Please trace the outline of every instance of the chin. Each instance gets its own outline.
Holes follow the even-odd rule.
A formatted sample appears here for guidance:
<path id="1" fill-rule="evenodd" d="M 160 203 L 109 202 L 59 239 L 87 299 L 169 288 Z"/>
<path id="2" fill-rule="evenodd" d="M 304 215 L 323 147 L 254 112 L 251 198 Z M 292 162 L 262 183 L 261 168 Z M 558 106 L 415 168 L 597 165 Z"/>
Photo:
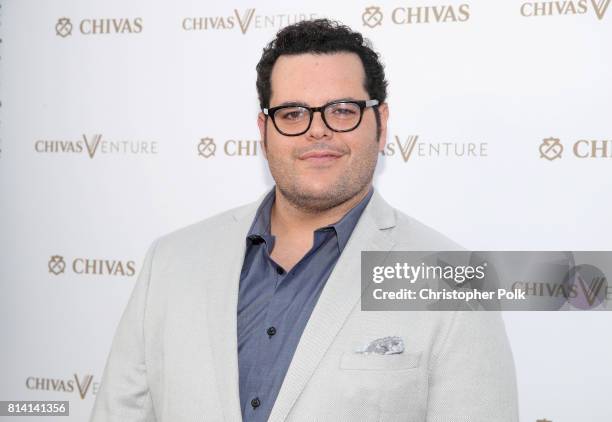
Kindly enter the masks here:
<path id="1" fill-rule="evenodd" d="M 301 193 L 304 196 L 309 196 L 315 198 L 326 198 L 334 195 L 333 184 L 317 183 L 313 184 L 312 182 L 298 185 L 297 192 Z"/>

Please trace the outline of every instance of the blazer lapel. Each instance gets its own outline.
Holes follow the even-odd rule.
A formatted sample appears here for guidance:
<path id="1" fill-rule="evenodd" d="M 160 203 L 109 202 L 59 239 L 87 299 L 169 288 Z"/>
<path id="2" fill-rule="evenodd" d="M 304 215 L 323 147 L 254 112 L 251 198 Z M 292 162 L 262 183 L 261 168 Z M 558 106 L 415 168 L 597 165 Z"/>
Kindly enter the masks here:
<path id="1" fill-rule="evenodd" d="M 214 360 L 215 376 L 225 421 L 242 421 L 239 393 L 239 383 L 237 341 L 237 309 L 240 275 L 246 247 L 246 236 L 259 205 L 265 194 L 256 202 L 235 212 L 233 216 L 234 221 L 228 225 L 227 232 L 222 244 L 218 245 L 219 249 L 218 260 L 214 268 L 208 269 L 209 273 L 216 276 L 203 287 L 207 289 L 207 298 L 206 309 L 209 339 Z"/>
<path id="2" fill-rule="evenodd" d="M 390 251 L 395 243 L 385 230 L 395 226 L 395 215 L 393 210 L 375 191 L 364 211 L 334 269 L 328 279 L 302 335 L 270 415 L 269 422 L 284 421 L 310 378 L 352 310 L 359 302 L 361 295 L 361 251 L 366 250 Z"/>
<path id="3" fill-rule="evenodd" d="M 358 303 L 361 293 L 360 275 L 361 271 L 361 250 L 391 250 L 394 243 L 384 230 L 395 226 L 395 218 L 393 210 L 375 191 L 325 286 L 302 335 L 268 421 L 284 421 L 320 361 L 336 336 L 351 311 Z M 210 268 L 210 274 L 216 274 L 205 287 L 207 291 L 206 316 L 215 369 L 215 376 L 225 421 L 242 421 L 240 404 L 237 344 L 237 309 L 240 273 L 242 268 L 246 244 L 246 235 L 259 205 L 265 196 L 264 194 L 258 201 L 236 212 L 233 217 L 235 221 L 228 226 L 226 237 L 220 248 L 227 247 L 219 256 L 215 268 Z"/>

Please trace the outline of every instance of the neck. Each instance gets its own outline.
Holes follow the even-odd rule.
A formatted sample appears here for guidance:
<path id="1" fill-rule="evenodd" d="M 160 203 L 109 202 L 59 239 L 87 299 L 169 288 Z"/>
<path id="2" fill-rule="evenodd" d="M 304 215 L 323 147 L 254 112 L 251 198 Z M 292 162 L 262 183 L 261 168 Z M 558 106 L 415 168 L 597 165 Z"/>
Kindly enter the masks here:
<path id="1" fill-rule="evenodd" d="M 317 229 L 337 222 L 366 196 L 371 188 L 371 184 L 368 184 L 364 189 L 348 200 L 332 208 L 322 211 L 318 211 L 310 212 L 301 208 L 297 207 L 285 198 L 277 186 L 275 189 L 275 201 L 271 211 L 271 224 L 272 234 L 276 235 L 279 233 L 297 233 L 301 232 L 310 234 Z"/>

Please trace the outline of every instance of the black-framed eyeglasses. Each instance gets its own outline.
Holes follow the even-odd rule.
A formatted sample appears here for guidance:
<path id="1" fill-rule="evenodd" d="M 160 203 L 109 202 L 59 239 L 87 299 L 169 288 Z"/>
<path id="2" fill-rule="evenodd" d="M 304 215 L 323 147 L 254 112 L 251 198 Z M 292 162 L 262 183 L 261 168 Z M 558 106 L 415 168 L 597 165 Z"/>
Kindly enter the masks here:
<path id="1" fill-rule="evenodd" d="M 374 98 L 369 100 L 342 100 L 334 101 L 319 107 L 309 107 L 302 105 L 292 104 L 269 108 L 264 108 L 263 113 L 271 118 L 274 125 L 278 132 L 286 136 L 298 136 L 307 132 L 311 125 L 313 118 L 315 112 L 320 112 L 324 123 L 331 130 L 337 132 L 348 132 L 357 128 L 360 124 L 362 120 L 363 114 L 365 108 L 377 106 L 380 102 Z"/>

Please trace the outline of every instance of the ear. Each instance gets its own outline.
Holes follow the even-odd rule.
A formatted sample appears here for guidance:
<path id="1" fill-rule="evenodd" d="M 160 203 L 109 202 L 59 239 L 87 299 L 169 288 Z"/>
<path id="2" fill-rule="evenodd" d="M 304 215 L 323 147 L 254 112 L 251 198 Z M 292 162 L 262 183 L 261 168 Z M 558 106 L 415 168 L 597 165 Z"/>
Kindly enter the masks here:
<path id="1" fill-rule="evenodd" d="M 267 127 L 266 129 L 267 120 L 267 116 L 262 113 L 264 112 L 260 112 L 258 115 L 257 122 L 260 134 L 260 139 L 262 142 L 263 147 L 262 150 L 264 154 L 264 158 L 268 159 L 267 158 L 267 148 L 266 135 Z"/>
<path id="2" fill-rule="evenodd" d="M 389 114 L 388 105 L 386 102 L 378 106 L 380 117 L 380 128 L 379 151 L 383 152 L 386 144 L 387 136 L 387 126 Z"/>

